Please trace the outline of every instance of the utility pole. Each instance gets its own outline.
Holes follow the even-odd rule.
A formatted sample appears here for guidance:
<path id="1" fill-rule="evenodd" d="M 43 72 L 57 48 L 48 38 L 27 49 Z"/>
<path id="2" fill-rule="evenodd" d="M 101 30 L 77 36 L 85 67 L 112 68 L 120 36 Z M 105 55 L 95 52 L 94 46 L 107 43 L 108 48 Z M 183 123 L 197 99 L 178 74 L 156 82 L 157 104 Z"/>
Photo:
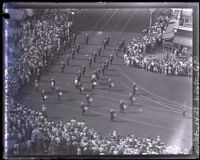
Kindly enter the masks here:
<path id="1" fill-rule="evenodd" d="M 150 36 L 152 23 L 152 15 L 155 10 L 156 9 L 149 9 L 150 11 L 150 19 L 149 30 L 148 34 L 149 32 L 149 36 Z"/>

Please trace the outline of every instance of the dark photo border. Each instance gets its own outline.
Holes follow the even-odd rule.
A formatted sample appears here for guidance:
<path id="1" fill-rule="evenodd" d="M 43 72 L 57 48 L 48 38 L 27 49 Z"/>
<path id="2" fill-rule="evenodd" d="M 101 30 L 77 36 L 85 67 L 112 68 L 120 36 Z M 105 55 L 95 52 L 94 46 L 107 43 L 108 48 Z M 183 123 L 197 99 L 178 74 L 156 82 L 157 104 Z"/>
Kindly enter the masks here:
<path id="1" fill-rule="evenodd" d="M 199 94 L 196 92 L 194 92 L 194 88 L 198 87 L 199 79 L 199 4 L 192 2 L 181 2 L 183 3 L 175 2 L 152 2 L 148 3 L 142 2 L 131 2 L 133 3 L 127 2 L 122 3 L 96 2 L 74 3 L 68 2 L 64 3 L 64 2 L 58 3 L 60 2 L 28 2 L 30 3 L 22 2 L 5 2 L 3 6 L 5 8 L 15 9 L 34 8 L 73 8 L 77 9 L 88 8 L 122 8 L 163 8 L 193 8 L 193 78 L 192 76 L 193 81 L 192 86 L 193 88 L 193 138 L 193 146 L 191 154 L 185 155 L 148 155 L 146 156 L 142 155 L 108 156 L 89 156 L 81 155 L 83 156 L 60 155 L 44 155 L 20 156 L 16 156 L 12 157 L 8 156 L 3 152 L 4 156 L 2 157 L 5 159 L 33 159 L 31 158 L 40 159 L 198 159 L 199 155 Z M 4 103 L 2 108 L 3 112 L 4 119 L 5 119 L 5 101 L 6 103 L 5 94 L 5 88 L 3 92 L 2 102 Z M 5 45 L 5 36 L 2 36 L 3 43 L 2 44 L 3 51 L 2 56 L 3 62 L 6 58 L 4 57 L 6 48 Z M 2 30 L 3 34 L 5 29 L 3 25 Z M 5 86 L 5 78 L 2 85 Z M 4 68 L 3 69 L 3 75 L 5 75 Z M 4 134 L 5 128 L 2 133 Z M 4 21 L 5 16 L 2 20 Z M 3 121 L 3 127 L 4 125 L 4 120 Z"/>

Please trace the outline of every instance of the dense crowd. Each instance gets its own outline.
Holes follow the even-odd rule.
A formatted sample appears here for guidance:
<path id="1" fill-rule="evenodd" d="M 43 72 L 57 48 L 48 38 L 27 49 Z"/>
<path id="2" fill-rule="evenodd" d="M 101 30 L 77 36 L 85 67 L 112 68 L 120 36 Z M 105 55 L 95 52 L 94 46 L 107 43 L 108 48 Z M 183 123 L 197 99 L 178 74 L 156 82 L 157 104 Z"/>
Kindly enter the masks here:
<path id="1" fill-rule="evenodd" d="M 166 29 L 169 21 L 169 17 L 166 15 L 167 16 L 162 16 L 158 18 L 154 25 L 153 25 L 149 31 L 149 34 L 144 36 L 141 38 L 134 38 L 133 41 L 128 44 L 127 49 L 128 47 L 128 52 L 124 54 L 124 58 L 125 64 L 130 65 L 136 66 L 139 68 L 145 69 L 145 70 L 153 72 L 163 73 L 166 75 L 182 76 L 186 76 L 191 77 L 192 75 L 192 62 L 187 59 L 180 59 L 174 56 L 169 56 L 169 54 L 163 58 L 159 58 L 155 56 L 154 57 L 146 55 L 146 53 L 150 53 L 155 49 L 157 45 L 161 45 L 162 41 L 162 35 L 163 33 Z"/>
<path id="2" fill-rule="evenodd" d="M 19 53 L 9 54 L 8 61 L 8 87 L 9 93 L 16 94 L 21 85 L 29 81 L 31 76 L 35 74 L 37 69 L 49 64 L 48 63 L 49 56 L 54 57 L 61 53 L 62 46 L 68 47 L 69 42 L 71 42 L 71 34 L 72 36 L 71 30 L 72 24 L 69 20 L 70 10 L 56 10 L 53 9 L 49 10 L 44 10 L 45 14 L 41 14 L 40 19 L 34 18 L 22 20 L 22 25 L 19 41 L 16 46 L 20 49 Z"/>
<path id="3" fill-rule="evenodd" d="M 179 147 L 175 146 L 167 146 L 161 141 L 159 136 L 155 139 L 147 137 L 136 137 L 132 134 L 126 137 L 123 137 L 119 135 L 114 131 L 103 138 L 96 130 L 88 128 L 85 122 L 83 121 L 80 122 L 75 119 L 73 119 L 64 124 L 63 122 L 55 123 L 47 119 L 43 116 L 41 112 L 34 111 L 29 107 L 23 105 L 11 99 L 8 107 L 7 118 L 7 142 L 10 144 L 8 149 L 8 153 L 12 155 L 20 155 L 43 154 L 52 155 L 56 154 L 77 155 L 128 155 L 135 154 L 133 155 L 141 154 L 139 155 L 152 154 L 156 155 L 161 154 L 177 154 L 186 153 L 186 150 L 182 151 Z"/>

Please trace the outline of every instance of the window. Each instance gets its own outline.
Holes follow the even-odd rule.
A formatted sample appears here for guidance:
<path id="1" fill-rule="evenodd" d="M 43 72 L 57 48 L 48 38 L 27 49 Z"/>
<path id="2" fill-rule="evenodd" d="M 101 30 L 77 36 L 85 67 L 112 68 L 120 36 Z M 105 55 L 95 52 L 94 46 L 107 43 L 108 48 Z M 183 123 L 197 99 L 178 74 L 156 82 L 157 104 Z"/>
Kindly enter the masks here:
<path id="1" fill-rule="evenodd" d="M 189 18 L 186 18 L 185 21 L 185 23 L 189 23 Z"/>

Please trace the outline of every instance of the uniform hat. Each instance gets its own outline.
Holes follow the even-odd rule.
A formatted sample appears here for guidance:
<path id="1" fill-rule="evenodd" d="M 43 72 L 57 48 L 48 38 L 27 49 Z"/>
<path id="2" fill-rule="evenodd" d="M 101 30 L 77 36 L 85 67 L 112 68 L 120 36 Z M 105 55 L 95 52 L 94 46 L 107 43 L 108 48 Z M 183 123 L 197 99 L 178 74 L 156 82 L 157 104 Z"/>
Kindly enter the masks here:
<path id="1" fill-rule="evenodd" d="M 114 110 L 115 109 L 111 109 L 110 112 L 113 112 Z"/>

